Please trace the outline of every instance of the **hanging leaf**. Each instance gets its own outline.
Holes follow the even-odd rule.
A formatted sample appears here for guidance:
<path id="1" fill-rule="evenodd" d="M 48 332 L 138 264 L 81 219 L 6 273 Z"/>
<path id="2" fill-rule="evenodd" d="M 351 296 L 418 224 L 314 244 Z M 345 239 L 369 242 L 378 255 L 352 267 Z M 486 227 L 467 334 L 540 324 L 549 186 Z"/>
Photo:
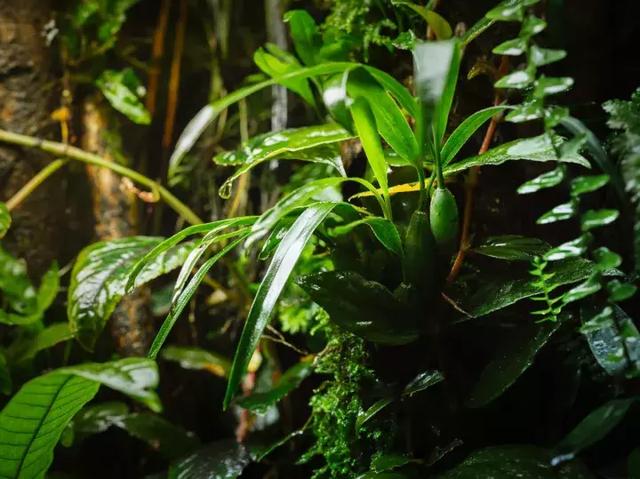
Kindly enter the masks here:
<path id="1" fill-rule="evenodd" d="M 231 366 L 231 361 L 225 357 L 200 348 L 179 346 L 169 346 L 164 348 L 161 355 L 164 360 L 176 362 L 184 369 L 199 370 L 206 370 L 217 376 L 223 377 L 227 377 Z"/>
<path id="2" fill-rule="evenodd" d="M 335 203 L 317 203 L 310 206 L 297 218 L 280 243 L 257 291 L 239 341 L 232 365 L 224 401 L 224 409 L 228 407 L 246 370 L 252 355 L 275 307 L 278 299 L 287 282 L 300 255 L 316 229 L 335 207 Z"/>
<path id="3" fill-rule="evenodd" d="M 264 48 L 259 48 L 254 54 L 253 60 L 258 68 L 271 77 L 277 77 L 298 70 L 301 66 L 297 59 L 292 55 L 281 49 L 275 44 L 268 43 Z M 282 82 L 283 86 L 301 96 L 308 105 L 315 106 L 314 96 L 307 78 L 298 78 L 291 80 Z"/>
<path id="4" fill-rule="evenodd" d="M 3 238 L 10 227 L 12 221 L 10 213 L 5 203 L 0 202 L 0 239 Z"/>
<path id="5" fill-rule="evenodd" d="M 248 449 L 242 444 L 237 443 L 235 440 L 223 440 L 208 445 L 189 456 L 171 465 L 168 475 L 168 479 L 235 479 L 239 477 L 247 465 L 251 462 L 252 458 Z"/>
<path id="6" fill-rule="evenodd" d="M 126 284 L 133 267 L 139 258 L 161 242 L 163 238 L 135 236 L 94 243 L 81 251 L 73 267 L 68 294 L 67 312 L 71 331 L 83 347 L 91 350 L 110 316 L 124 294 Z M 185 259 L 193 245 L 183 244 L 167 250 L 146 264 L 135 280 L 135 286 L 139 286 L 178 267 Z"/>
<path id="7" fill-rule="evenodd" d="M 440 371 L 430 370 L 418 374 L 416 377 L 405 386 L 402 392 L 403 396 L 411 397 L 415 394 L 443 381 L 445 379 Z"/>
<path id="8" fill-rule="evenodd" d="M 408 7 L 422 17 L 433 31 L 438 41 L 439 40 L 447 40 L 454 34 L 449 23 L 440 15 L 436 12 L 423 6 L 419 5 L 407 0 L 392 0 L 392 4 L 397 5 L 403 5 Z"/>
<path id="9" fill-rule="evenodd" d="M 540 136 L 512 141 L 491 149 L 486 152 L 486 153 L 449 164 L 444 169 L 445 175 L 455 174 L 475 166 L 495 166 L 500 165 L 508 161 L 519 160 L 524 160 L 541 162 L 552 161 L 557 161 L 557 157 L 554 149 L 547 135 L 540 135 Z M 585 167 L 590 168 L 589 160 L 578 154 L 562 158 L 562 162 L 577 164 Z M 560 146 L 562 140 L 559 140 L 556 146 Z"/>
<path id="10" fill-rule="evenodd" d="M 132 69 L 128 68 L 122 71 L 104 70 L 95 83 L 114 109 L 123 114 L 133 122 L 142 125 L 147 125 L 151 123 L 151 115 L 146 109 L 141 99 L 144 94 L 144 88 Z"/>
<path id="11" fill-rule="evenodd" d="M 512 108 L 507 105 L 499 105 L 480 110 L 467 117 L 451 134 L 446 141 L 441 151 L 441 161 L 445 166 L 454 160 L 458 152 L 486 121 L 506 110 Z"/>
<path id="12" fill-rule="evenodd" d="M 102 384 L 141 402 L 155 412 L 159 412 L 162 408 L 159 398 L 153 389 L 157 388 L 159 381 L 159 376 L 156 363 L 151 360 L 143 358 L 127 358 L 105 363 L 87 363 L 63 368 L 56 370 L 62 374 L 73 375 Z"/>
<path id="13" fill-rule="evenodd" d="M 43 478 L 53 459 L 53 451 L 64 429 L 75 414 L 94 397 L 99 388 L 99 384 L 87 379 L 57 372 L 52 372 L 29 381 L 15 394 L 0 413 L 0 477 L 13 478 L 36 479 Z"/>
<path id="14" fill-rule="evenodd" d="M 519 325 L 511 338 L 505 340 L 504 345 L 497 353 L 495 358 L 484 369 L 466 404 L 470 407 L 483 407 L 501 395 L 533 364 L 534 358 L 560 326 L 560 322 L 546 322 L 541 324 L 533 324 Z"/>
<path id="15" fill-rule="evenodd" d="M 549 224 L 570 219 L 574 217 L 577 213 L 574 202 L 568 202 L 556 206 L 549 211 L 545 213 L 537 219 L 536 223 L 540 225 Z"/>
<path id="16" fill-rule="evenodd" d="M 629 399 L 616 399 L 608 402 L 593 411 L 582 420 L 558 445 L 555 450 L 555 456 L 552 460 L 551 465 L 556 466 L 561 463 L 574 459 L 577 454 L 606 437 L 622 420 L 628 411 L 630 407 L 636 400 L 634 397 Z"/>
<path id="17" fill-rule="evenodd" d="M 286 371 L 272 388 L 266 391 L 261 391 L 255 392 L 248 396 L 244 396 L 237 401 L 238 405 L 243 408 L 260 413 L 265 413 L 269 407 L 273 406 L 292 391 L 297 388 L 304 379 L 310 375 L 313 369 L 312 359 L 304 359 Z"/>
<path id="18" fill-rule="evenodd" d="M 514 270 L 506 274 L 497 274 L 492 271 L 490 276 L 480 276 L 477 281 L 477 287 L 471 295 L 459 299 L 453 298 L 460 307 L 472 317 L 479 317 L 507 307 L 519 301 L 544 292 L 532 283 L 530 275 L 526 271 L 520 272 Z M 554 275 L 548 280 L 548 285 L 552 288 L 579 282 L 589 277 L 596 269 L 595 264 L 583 258 L 573 258 L 563 261 L 559 261 L 549 265 L 545 272 Z M 604 273 L 608 275 L 620 274 L 614 270 Z"/>
<path id="19" fill-rule="evenodd" d="M 291 129 L 259 135 L 251 139 L 237 151 L 221 153 L 214 158 L 214 162 L 221 165 L 240 165 L 236 172 L 224 182 L 219 191 L 221 197 L 226 198 L 230 196 L 232 183 L 240 176 L 256 166 L 270 160 L 278 159 L 297 160 L 325 164 L 332 167 L 342 176 L 346 176 L 338 147 L 339 142 L 353 138 L 351 134 L 335 123 L 323 125 Z"/>
<path id="20" fill-rule="evenodd" d="M 473 250 L 477 253 L 494 258 L 510 261 L 530 261 L 535 257 L 543 255 L 549 250 L 550 246 L 544 241 L 537 238 L 533 238 L 516 235 L 506 235 L 502 236 L 496 236 L 488 238 Z"/>
<path id="21" fill-rule="evenodd" d="M 374 235 L 384 247 L 393 253 L 401 257 L 403 256 L 403 248 L 401 238 L 397 228 L 394 223 L 384 218 L 376 217 L 368 217 L 343 225 L 335 227 L 331 229 L 331 236 L 338 236 L 347 234 L 354 230 L 357 226 L 364 225 L 369 226 Z"/>
<path id="22" fill-rule="evenodd" d="M 36 356 L 38 352 L 48 349 L 62 342 L 72 339 L 73 335 L 70 330 L 68 322 L 55 323 L 38 332 L 35 336 L 26 338 L 22 340 L 16 340 L 8 350 L 12 362 L 21 362 L 32 358 Z"/>
<path id="23" fill-rule="evenodd" d="M 600 210 L 589 210 L 582 214 L 581 219 L 581 226 L 583 231 L 588 231 L 592 229 L 601 227 L 613 223 L 619 216 L 619 211 L 612 209 L 602 209 Z"/>
<path id="24" fill-rule="evenodd" d="M 284 16 L 283 21 L 289 24 L 295 50 L 305 65 L 311 66 L 317 63 L 317 56 L 322 45 L 322 41 L 321 36 L 315 21 L 311 15 L 306 10 L 293 10 L 287 12 Z"/>
<path id="25" fill-rule="evenodd" d="M 554 187 L 560 184 L 565 178 L 564 168 L 558 167 L 522 184 L 516 191 L 520 194 L 529 194 L 540 191 L 540 190 Z"/>
<path id="26" fill-rule="evenodd" d="M 583 256 L 586 252 L 592 237 L 587 234 L 583 234 L 579 238 L 564 243 L 546 252 L 544 256 L 544 260 L 549 261 L 558 261 L 576 257 Z"/>
<path id="27" fill-rule="evenodd" d="M 413 317 L 405 306 L 396 299 L 391 292 L 382 285 L 365 279 L 357 273 L 349 271 L 341 272 L 330 271 L 305 276 L 299 279 L 298 283 L 312 299 L 328 313 L 332 322 L 345 329 L 370 341 L 383 344 L 396 345 L 406 344 L 415 340 L 418 336 Z"/>
<path id="28" fill-rule="evenodd" d="M 550 464 L 554 453 L 545 449 L 533 446 L 507 445 L 490 447 L 473 452 L 460 464 L 449 471 L 437 477 L 441 479 L 476 479 L 485 478 L 518 479 L 524 478 L 533 479 L 593 479 L 591 475 L 585 466 L 576 461 L 571 462 L 555 467 Z"/>

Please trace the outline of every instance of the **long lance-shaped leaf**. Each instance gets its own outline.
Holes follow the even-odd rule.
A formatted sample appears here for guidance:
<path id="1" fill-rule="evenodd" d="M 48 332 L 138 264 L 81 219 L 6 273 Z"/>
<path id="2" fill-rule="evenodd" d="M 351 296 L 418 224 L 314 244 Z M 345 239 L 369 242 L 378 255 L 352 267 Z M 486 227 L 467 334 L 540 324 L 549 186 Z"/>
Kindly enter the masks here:
<path id="1" fill-rule="evenodd" d="M 238 226 L 239 227 L 253 224 L 258 216 L 247 216 L 243 217 L 220 220 L 204 224 L 191 226 L 162 241 L 145 254 L 135 265 L 132 269 L 127 281 L 126 287 L 126 291 L 129 292 L 135 287 L 137 277 L 143 269 L 145 265 L 164 252 L 176 245 L 188 237 L 198 234 L 208 233 L 214 230 Z"/>
<path id="2" fill-rule="evenodd" d="M 451 134 L 446 141 L 441 151 L 441 160 L 444 167 L 454 159 L 456 155 L 476 131 L 487 121 L 504 110 L 512 107 L 505 105 L 499 105 L 480 110 L 467 117 Z"/>
<path id="3" fill-rule="evenodd" d="M 330 62 L 314 66 L 303 68 L 239 89 L 224 97 L 202 108 L 191 120 L 180 135 L 170 159 L 168 177 L 172 178 L 178 173 L 181 161 L 208 127 L 222 111 L 237 102 L 263 89 L 276 84 L 284 84 L 290 80 L 308 78 L 323 75 L 329 75 L 342 72 L 363 65 L 353 62 Z M 382 71 L 370 66 L 363 67 L 377 79 L 398 101 L 411 115 L 415 115 L 416 109 L 416 104 L 407 89 L 389 75 Z"/>
<path id="4" fill-rule="evenodd" d="M 198 287 L 208 272 L 218 260 L 224 256 L 241 243 L 248 236 L 245 234 L 229 244 L 213 256 L 206 261 L 194 275 L 189 282 L 176 299 L 169 314 L 163 323 L 152 344 L 147 357 L 155 359 L 180 315 L 195 293 Z"/>
<path id="5" fill-rule="evenodd" d="M 296 220 L 287 232 L 278 247 L 259 287 L 243 329 L 233 362 L 225 395 L 224 404 L 225 409 L 229 406 L 248 366 L 250 360 L 280 296 L 304 248 L 316 229 L 335 207 L 337 203 L 326 203 L 322 202 L 309 206 Z"/>
<path id="6" fill-rule="evenodd" d="M 387 165 L 379 134 L 376 128 L 375 118 L 369 106 L 368 101 L 361 97 L 355 99 L 351 107 L 351 111 L 355 126 L 370 166 L 387 202 L 389 197 L 388 190 Z M 390 216 L 390 207 L 385 208 L 385 216 Z"/>

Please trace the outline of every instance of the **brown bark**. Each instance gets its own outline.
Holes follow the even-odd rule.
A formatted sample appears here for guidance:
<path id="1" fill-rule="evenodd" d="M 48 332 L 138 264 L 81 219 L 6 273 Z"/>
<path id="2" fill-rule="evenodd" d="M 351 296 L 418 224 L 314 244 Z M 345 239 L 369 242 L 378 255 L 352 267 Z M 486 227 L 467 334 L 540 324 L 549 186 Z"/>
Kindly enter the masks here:
<path id="1" fill-rule="evenodd" d="M 122 178 L 110 170 L 87 165 L 87 173 L 92 192 L 92 201 L 95 220 L 95 232 L 99 240 L 111 240 L 137 234 L 135 207 L 135 194 L 128 188 Z M 149 299 L 149 290 L 143 287 L 124 297 L 114 312 L 111 319 L 111 331 L 117 351 L 124 356 L 142 356 L 146 354 L 152 339 L 152 329 L 151 316 L 148 309 Z M 106 139 L 106 133 L 109 127 L 108 116 L 97 101 L 90 99 L 84 102 L 82 148 L 113 161 L 112 148 Z"/>
<path id="2" fill-rule="evenodd" d="M 38 136 L 49 136 L 55 129 L 55 124 L 50 118 L 50 113 L 54 108 L 57 89 L 55 80 L 51 75 L 49 58 L 50 52 L 43 35 L 44 26 L 50 20 L 51 10 L 49 2 L 44 0 L 0 0 L 0 127 L 15 132 Z M 3 243 L 17 256 L 26 258 L 31 274 L 38 277 L 57 256 L 60 243 L 60 235 L 64 234 L 61 218 L 64 212 L 63 176 L 57 175 L 36 191 L 12 213 L 14 224 Z M 0 199 L 7 200 L 36 173 L 52 159 L 37 151 L 5 146 L 0 146 Z"/>

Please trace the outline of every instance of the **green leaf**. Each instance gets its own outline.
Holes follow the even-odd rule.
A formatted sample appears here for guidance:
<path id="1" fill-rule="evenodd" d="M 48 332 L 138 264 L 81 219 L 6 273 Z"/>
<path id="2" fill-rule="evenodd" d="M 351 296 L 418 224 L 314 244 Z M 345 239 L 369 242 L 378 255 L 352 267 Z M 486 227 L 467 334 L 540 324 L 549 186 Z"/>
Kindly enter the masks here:
<path id="1" fill-rule="evenodd" d="M 577 196 L 595 191 L 606 185 L 609 181 L 609 176 L 605 174 L 601 175 L 587 176 L 580 176 L 573 179 L 571 183 L 571 195 Z"/>
<path id="2" fill-rule="evenodd" d="M 437 40 L 446 40 L 452 37 L 453 33 L 451 26 L 443 17 L 436 12 L 407 0 L 392 0 L 392 4 L 397 5 L 403 5 L 408 7 L 421 16 L 431 28 L 436 36 Z"/>
<path id="3" fill-rule="evenodd" d="M 538 99 L 534 99 L 518 105 L 517 105 L 512 109 L 514 110 L 505 116 L 506 121 L 514 123 L 521 123 L 543 118 L 545 114 L 545 110 L 543 107 L 543 103 Z"/>
<path id="4" fill-rule="evenodd" d="M 618 280 L 612 280 L 607 284 L 607 288 L 609 293 L 609 301 L 614 302 L 621 302 L 631 298 L 637 291 L 638 287 L 633 284 L 625 282 L 621 282 Z"/>
<path id="5" fill-rule="evenodd" d="M 10 395 L 12 388 L 12 382 L 9 369 L 6 358 L 3 352 L 0 350 L 0 393 L 6 395 Z"/>
<path id="6" fill-rule="evenodd" d="M 592 252 L 592 256 L 601 269 L 605 270 L 606 269 L 616 268 L 620 266 L 622 262 L 621 256 L 607 248 L 608 247 L 602 247 L 598 248 Z"/>
<path id="7" fill-rule="evenodd" d="M 571 88 L 575 81 L 569 77 L 548 77 L 542 76 L 537 80 L 535 81 L 533 95 L 535 97 L 542 98 L 548 95 L 554 95 L 565 91 Z"/>
<path id="8" fill-rule="evenodd" d="M 549 211 L 545 213 L 537 219 L 536 224 L 542 225 L 547 224 L 563 221 L 573 218 L 577 213 L 574 202 L 568 202 L 556 206 Z"/>
<path id="9" fill-rule="evenodd" d="M 312 299 L 328 313 L 331 321 L 343 328 L 370 341 L 383 344 L 396 345 L 406 344 L 415 340 L 419 336 L 407 307 L 398 301 L 388 289 L 379 283 L 367 280 L 357 273 L 349 271 L 342 272 L 330 271 L 300 277 L 298 283 Z"/>
<path id="10" fill-rule="evenodd" d="M 575 461 L 555 467 L 550 464 L 554 454 L 550 451 L 534 446 L 509 445 L 490 447 L 473 452 L 460 464 L 444 474 L 436 476 L 440 479 L 479 479 L 483 478 L 516 479 L 526 478 L 531 479 L 589 479 L 593 477 L 583 465 Z"/>
<path id="11" fill-rule="evenodd" d="M 5 203 L 0 201 L 0 239 L 3 238 L 10 227 L 12 221 L 10 213 Z"/>
<path id="12" fill-rule="evenodd" d="M 540 191 L 540 190 L 554 187 L 560 184 L 565 178 L 564 168 L 558 167 L 553 170 L 544 173 L 537 177 L 522 184 L 516 191 L 520 194 L 529 194 Z"/>
<path id="13" fill-rule="evenodd" d="M 138 275 L 153 261 L 161 261 L 163 256 L 182 241 L 191 236 L 204 233 L 207 234 L 213 231 L 221 231 L 225 228 L 241 227 L 250 225 L 254 223 L 257 217 L 253 216 L 247 216 L 243 217 L 231 218 L 188 227 L 180 231 L 174 235 L 165 239 L 156 245 L 138 260 L 130 271 L 127 281 L 126 288 L 127 293 L 131 292 L 137 285 Z M 191 249 L 195 247 L 193 244 L 186 245 Z"/>
<path id="14" fill-rule="evenodd" d="M 242 444 L 237 443 L 235 440 L 223 440 L 208 445 L 191 455 L 171 465 L 168 475 L 168 479 L 235 479 L 239 477 L 247 465 L 251 462 L 252 458 L 248 449 Z"/>
<path id="15" fill-rule="evenodd" d="M 612 209 L 601 209 L 599 210 L 589 210 L 582 214 L 581 219 L 581 226 L 583 231 L 587 231 L 613 223 L 619 216 L 619 211 Z"/>
<path id="16" fill-rule="evenodd" d="M 453 161 L 459 151 L 484 123 L 505 110 L 512 108 L 507 105 L 499 105 L 480 110 L 467 117 L 450 135 L 442 148 L 441 153 L 442 164 L 446 165 Z"/>
<path id="17" fill-rule="evenodd" d="M 80 441 L 89 436 L 104 432 L 114 425 L 120 425 L 124 419 L 129 413 L 129 409 L 128 405 L 120 401 L 110 401 L 97 404 L 92 404 L 85 407 L 75 415 L 69 425 L 72 435 L 71 439 Z M 63 441 L 63 445 L 69 446 L 73 443 L 70 440 L 68 444 Z"/>
<path id="18" fill-rule="evenodd" d="M 71 330 L 84 348 L 92 349 L 101 331 L 125 292 L 125 287 L 133 267 L 139 258 L 161 242 L 163 238 L 135 236 L 94 243 L 81 251 L 73 267 L 68 294 L 67 312 Z M 185 244 L 166 250 L 146 264 L 135 280 L 135 286 L 139 286 L 178 267 L 184 261 L 192 246 Z"/>
<path id="19" fill-rule="evenodd" d="M 292 55 L 282 50 L 277 46 L 273 44 L 267 44 L 265 48 L 259 48 L 254 54 L 253 59 L 258 68 L 271 77 L 277 77 L 298 70 L 301 66 L 297 59 Z M 283 86 L 301 96 L 305 102 L 312 106 L 316 105 L 314 98 L 308 79 L 304 78 L 298 78 L 282 82 Z"/>
<path id="20" fill-rule="evenodd" d="M 548 251 L 544 256 L 544 260 L 549 261 L 557 261 L 582 256 L 586 253 L 589 244 L 591 240 L 590 235 L 582 235 L 578 238 L 564 243 Z"/>
<path id="21" fill-rule="evenodd" d="M 266 391 L 255 392 L 248 396 L 244 396 L 236 402 L 242 408 L 261 413 L 267 412 L 268 408 L 274 405 L 299 386 L 302 381 L 311 374 L 313 367 L 312 361 L 304 359 L 286 371 L 272 388 Z"/>
<path id="22" fill-rule="evenodd" d="M 573 459 L 580 452 L 601 440 L 605 437 L 621 422 L 636 398 L 630 398 L 628 399 L 619 399 L 611 400 L 596 409 L 590 413 L 566 436 L 560 442 L 556 448 L 556 455 L 552 461 L 552 465 L 556 466 L 561 463 Z"/>
<path id="23" fill-rule="evenodd" d="M 159 412 L 162 408 L 159 397 L 153 390 L 158 386 L 159 378 L 157 366 L 154 361 L 144 358 L 127 358 L 104 363 L 88 363 L 62 368 L 56 371 L 62 374 L 73 375 L 105 385 L 130 397 L 141 402 L 155 412 Z"/>
<path id="24" fill-rule="evenodd" d="M 547 25 L 546 21 L 533 15 L 528 15 L 524 20 L 520 33 L 520 36 L 529 37 L 536 35 L 541 32 L 545 29 Z"/>
<path id="25" fill-rule="evenodd" d="M 256 166 L 273 159 L 296 160 L 325 164 L 332 167 L 342 176 L 346 176 L 338 146 L 339 142 L 353 138 L 353 135 L 337 124 L 321 125 L 291 129 L 259 135 L 252 138 L 235 151 L 221 153 L 214 158 L 214 162 L 220 165 L 240 165 L 235 173 L 224 182 L 219 193 L 222 198 L 228 198 L 231 193 L 231 186 L 236 179 Z"/>
<path id="26" fill-rule="evenodd" d="M 460 40 L 461 42 L 461 47 L 464 48 L 472 41 L 476 38 L 496 22 L 494 21 L 496 20 L 490 19 L 485 16 L 479 20 L 470 28 L 464 33 Z"/>
<path id="27" fill-rule="evenodd" d="M 347 85 L 348 93 L 352 101 L 363 97 L 367 102 L 375 119 L 375 124 L 380 135 L 397 154 L 411 163 L 416 165 L 418 154 L 418 144 L 405 116 L 392 98 L 371 74 L 362 68 L 350 72 Z"/>
<path id="28" fill-rule="evenodd" d="M 99 384 L 80 377 L 52 372 L 29 381 L 13 396 L 0 415 L 0 477 L 28 479 L 39 479 L 44 477 L 53 459 L 53 451 L 65 427 L 75 414 L 89 401 L 94 397 L 99 388 Z"/>
<path id="29" fill-rule="evenodd" d="M 560 322 L 546 322 L 541 324 L 532 324 L 518 325 L 512 337 L 505 341 L 497 353 L 495 358 L 486 366 L 466 403 L 468 407 L 483 407 L 501 395 L 533 364 L 534 358 L 560 326 Z"/>
<path id="30" fill-rule="evenodd" d="M 494 83 L 495 88 L 514 89 L 524 89 L 531 85 L 535 79 L 535 72 L 533 68 L 528 68 L 524 70 L 519 70 L 504 76 Z"/>
<path id="31" fill-rule="evenodd" d="M 365 410 L 359 410 L 358 413 L 355 424 L 356 431 L 359 431 L 365 423 L 366 423 L 375 416 L 386 407 L 393 402 L 394 397 L 388 396 L 390 397 L 384 397 L 380 399 L 373 403 L 370 407 Z"/>
<path id="32" fill-rule="evenodd" d="M 351 111 L 355 127 L 366 155 L 369 164 L 380 187 L 384 193 L 384 197 L 388 197 L 387 165 L 380 137 L 377 130 L 375 119 L 369 104 L 364 98 L 360 97 L 355 99 L 351 107 Z"/>
<path id="33" fill-rule="evenodd" d="M 182 160 L 195 143 L 222 111 L 237 102 L 265 88 L 295 79 L 307 78 L 338 73 L 357 66 L 357 64 L 346 62 L 331 62 L 307 68 L 303 68 L 254 84 L 241 88 L 205 106 L 191 119 L 178 139 L 174 150 L 170 158 L 168 176 L 170 180 L 175 179 L 179 174 Z"/>
<path id="34" fill-rule="evenodd" d="M 461 308 L 472 317 L 480 317 L 509 306 L 519 301 L 544 292 L 533 284 L 530 275 L 526 272 L 511 271 L 507 274 L 499 274 L 493 273 L 478 277 L 477 286 L 471 295 L 458 299 L 454 298 Z M 563 261 L 555 262 L 547 268 L 544 273 L 554 274 L 548 281 L 548 285 L 552 288 L 579 282 L 589 277 L 596 269 L 595 264 L 583 258 L 573 258 Z M 605 273 L 610 275 L 617 274 L 614 270 Z"/>
<path id="35" fill-rule="evenodd" d="M 417 111 L 417 104 L 415 98 L 410 93 L 405 86 L 393 77 L 384 71 L 367 65 L 362 65 L 362 67 L 378 81 L 384 88 L 401 106 L 410 116 L 415 118 Z"/>
<path id="36" fill-rule="evenodd" d="M 384 247 L 393 253 L 401 257 L 403 256 L 403 250 L 402 241 L 397 228 L 394 223 L 384 218 L 376 217 L 368 217 L 340 226 L 334 227 L 330 233 L 335 236 L 343 235 L 349 233 L 358 226 L 363 225 L 369 226 L 374 235 Z"/>
<path id="37" fill-rule="evenodd" d="M 503 164 L 507 161 L 524 160 L 542 162 L 553 161 L 557 161 L 556 153 L 547 135 L 541 135 L 539 136 L 516 140 L 501 145 L 491 149 L 483 154 L 465 159 L 448 165 L 444 169 L 444 174 L 447 175 L 455 174 L 475 166 L 495 166 Z M 580 165 L 589 168 L 590 164 L 583 156 L 576 154 L 562 159 L 561 161 Z M 560 140 L 556 146 L 560 146 Z"/>
<path id="38" fill-rule="evenodd" d="M 239 341 L 232 365 L 224 401 L 224 409 L 228 407 L 245 373 L 251 357 L 275 307 L 279 297 L 285 287 L 299 257 L 316 229 L 336 206 L 331 203 L 317 203 L 310 206 L 297 218 L 280 243 L 257 291 Z"/>
<path id="39" fill-rule="evenodd" d="M 133 122 L 138 124 L 147 125 L 151 123 L 151 115 L 146 109 L 140 98 L 140 91 L 144 92 L 144 88 L 135 74 L 132 69 L 128 68 L 122 71 L 104 70 L 95 83 L 112 106 L 116 110 L 123 114 Z"/>
<path id="40" fill-rule="evenodd" d="M 164 348 L 161 355 L 164 360 L 176 362 L 184 369 L 199 370 L 205 370 L 222 377 L 227 377 L 231 366 L 231 361 L 227 358 L 221 355 L 196 347 L 174 346 L 169 346 Z"/>
<path id="41" fill-rule="evenodd" d="M 530 261 L 535 257 L 543 255 L 549 250 L 549 245 L 544 241 L 537 238 L 526 237 L 517 235 L 505 235 L 501 236 L 496 236 L 488 238 L 473 250 L 477 253 L 494 258 L 510 261 Z"/>
<path id="42" fill-rule="evenodd" d="M 25 315 L 24 322 L 32 322 L 37 321 L 41 316 L 40 312 L 37 307 L 37 293 L 31 282 L 27 273 L 27 266 L 24 260 L 15 258 L 0 246 L 0 291 L 2 292 L 4 304 L 4 309 L 12 313 L 17 313 L 9 317 L 16 316 L 16 322 L 23 318 L 20 317 Z M 0 308 L 0 318 L 3 311 Z M 31 321 L 29 321 L 29 317 L 33 317 Z"/>
<path id="43" fill-rule="evenodd" d="M 440 371 L 432 370 L 428 370 L 420 373 L 411 381 L 406 385 L 402 392 L 403 396 L 411 397 L 415 394 L 443 381 L 445 379 Z"/>
<path id="44" fill-rule="evenodd" d="M 510 40 L 506 41 L 497 46 L 493 48 L 492 52 L 497 55 L 518 56 L 522 55 L 526 51 L 528 46 L 528 42 L 526 38 L 517 38 Z"/>
<path id="45" fill-rule="evenodd" d="M 566 51 L 557 49 L 550 49 L 542 48 L 534 44 L 535 45 L 531 45 L 529 56 L 529 60 L 536 66 L 542 66 L 562 60 L 566 57 Z"/>
<path id="46" fill-rule="evenodd" d="M 293 10 L 286 13 L 283 19 L 289 24 L 295 50 L 298 55 L 305 65 L 311 66 L 316 64 L 318 54 L 322 45 L 322 40 L 315 21 L 306 10 Z"/>
<path id="47" fill-rule="evenodd" d="M 198 287 L 208 272 L 218 261 L 232 250 L 236 248 L 240 243 L 246 239 L 248 233 L 244 233 L 240 238 L 233 241 L 227 245 L 207 260 L 197 271 L 186 285 L 174 297 L 170 312 L 157 333 L 151 346 L 147 356 L 150 358 L 155 358 L 159 352 L 176 322 L 195 293 Z"/>
<path id="48" fill-rule="evenodd" d="M 35 336 L 19 341 L 14 342 L 8 352 L 10 352 L 12 361 L 17 362 L 21 362 L 32 358 L 36 356 L 38 352 L 48 349 L 60 343 L 74 338 L 67 322 L 59 322 L 51 325 L 38 332 Z"/>

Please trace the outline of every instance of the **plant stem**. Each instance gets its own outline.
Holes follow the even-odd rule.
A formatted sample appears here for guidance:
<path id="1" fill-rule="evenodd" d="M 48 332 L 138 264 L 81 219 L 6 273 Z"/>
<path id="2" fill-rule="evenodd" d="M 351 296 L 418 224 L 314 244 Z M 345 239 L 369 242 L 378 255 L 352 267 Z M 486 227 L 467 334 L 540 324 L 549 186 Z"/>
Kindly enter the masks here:
<path id="1" fill-rule="evenodd" d="M 0 129 L 0 142 L 31 148 L 35 148 L 54 155 L 109 169 L 138 183 L 152 190 L 157 191 L 163 201 L 190 224 L 199 224 L 203 222 L 188 206 L 183 203 L 163 186 L 147 177 L 129 168 L 73 146 L 26 135 L 19 134 Z"/>
<path id="2" fill-rule="evenodd" d="M 65 159 L 58 159 L 48 164 L 34 176 L 19 190 L 5 203 L 9 211 L 13 210 L 20 204 L 38 187 L 49 177 L 66 164 L 69 161 Z"/>

